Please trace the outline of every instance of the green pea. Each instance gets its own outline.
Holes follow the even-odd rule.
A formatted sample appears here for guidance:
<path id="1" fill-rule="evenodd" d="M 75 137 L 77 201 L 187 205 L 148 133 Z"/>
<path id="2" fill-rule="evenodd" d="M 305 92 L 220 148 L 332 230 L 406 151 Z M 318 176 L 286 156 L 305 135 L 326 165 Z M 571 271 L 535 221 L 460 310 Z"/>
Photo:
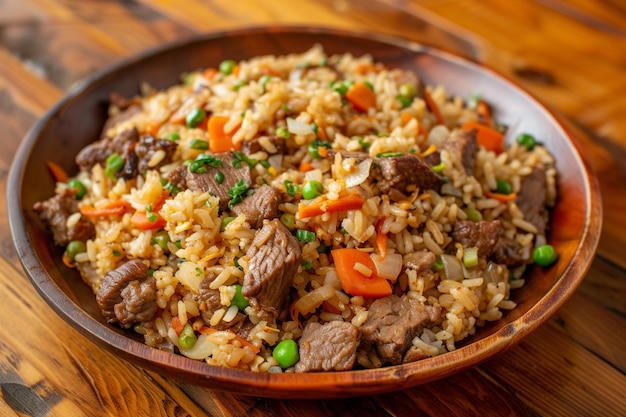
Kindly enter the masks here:
<path id="1" fill-rule="evenodd" d="M 290 339 L 288 339 L 280 342 L 274 349 L 272 354 L 274 358 L 278 362 L 280 367 L 284 369 L 288 368 L 294 365 L 299 361 L 299 357 L 298 346 L 296 342 Z"/>
<path id="2" fill-rule="evenodd" d="M 509 182 L 502 180 L 496 180 L 497 187 L 494 191 L 499 194 L 502 194 L 507 195 L 511 194 L 512 190 L 511 184 Z"/>
<path id="3" fill-rule="evenodd" d="M 187 323 L 184 327 L 179 337 L 179 344 L 181 348 L 186 349 L 192 349 L 195 344 L 197 340 L 197 337 L 191 325 Z"/>
<path id="4" fill-rule="evenodd" d="M 123 158 L 117 153 L 113 153 L 107 157 L 105 165 L 105 174 L 112 179 L 115 179 L 115 175 L 123 168 L 125 162 Z"/>
<path id="5" fill-rule="evenodd" d="M 290 213 L 284 213 L 280 216 L 280 220 L 283 225 L 288 229 L 292 231 L 293 230 L 294 230 L 296 226 L 296 222 L 295 215 L 294 215 Z"/>
<path id="6" fill-rule="evenodd" d="M 517 143 L 524 146 L 529 150 L 531 150 L 535 147 L 537 143 L 536 140 L 533 135 L 526 133 L 520 133 L 516 138 Z"/>
<path id="7" fill-rule="evenodd" d="M 74 192 L 75 197 L 77 200 L 81 200 L 86 194 L 87 190 L 85 186 L 80 180 L 76 179 L 72 179 L 67 184 L 69 189 Z"/>
<path id="8" fill-rule="evenodd" d="M 158 232 L 152 237 L 151 243 L 154 244 L 158 245 L 162 250 L 167 252 L 168 250 L 168 244 L 170 241 L 169 235 L 167 231 L 163 230 L 162 230 Z"/>
<path id="9" fill-rule="evenodd" d="M 406 83 L 401 85 L 400 85 L 398 89 L 398 94 L 401 96 L 411 100 L 417 95 L 417 87 L 413 84 Z"/>
<path id="10" fill-rule="evenodd" d="M 189 146 L 191 149 L 202 150 L 207 150 L 209 146 L 207 141 L 206 140 L 198 139 L 192 139 Z"/>
<path id="11" fill-rule="evenodd" d="M 558 257 L 554 248 L 552 245 L 548 244 L 536 247 L 533 252 L 533 259 L 535 263 L 543 267 L 547 267 L 551 265 L 556 261 Z"/>
<path id="12" fill-rule="evenodd" d="M 302 188 L 302 197 L 307 200 L 313 199 L 317 197 L 323 193 L 323 186 L 321 182 L 316 180 L 311 180 L 304 184 Z"/>
<path id="13" fill-rule="evenodd" d="M 242 295 L 242 285 L 236 283 L 235 288 L 235 294 L 231 301 L 231 305 L 237 306 L 236 307 L 240 310 L 238 311 L 243 311 L 249 304 L 248 300 Z"/>
<path id="14" fill-rule="evenodd" d="M 173 142 L 180 140 L 180 134 L 176 132 L 170 132 L 164 136 L 164 139 L 171 141 L 175 141 Z"/>
<path id="15" fill-rule="evenodd" d="M 410 98 L 400 95 L 395 98 L 401 103 L 402 107 L 402 108 L 406 108 L 410 106 L 412 102 L 412 98 L 411 100 Z"/>
<path id="16" fill-rule="evenodd" d="M 287 128 L 283 127 L 279 127 L 276 131 L 276 135 L 285 139 L 288 139 L 290 136 L 291 135 Z"/>
<path id="17" fill-rule="evenodd" d="M 77 254 L 86 252 L 86 246 L 84 242 L 78 240 L 74 240 L 74 241 L 69 242 L 66 248 L 66 254 L 68 259 L 73 263 Z"/>
<path id="18" fill-rule="evenodd" d="M 218 68 L 221 73 L 225 75 L 230 75 L 233 71 L 237 64 L 234 60 L 225 60 L 220 63 Z"/>
<path id="19" fill-rule="evenodd" d="M 186 116 L 186 123 L 187 127 L 192 128 L 199 126 L 206 117 L 206 113 L 203 109 L 199 108 L 193 108 Z"/>

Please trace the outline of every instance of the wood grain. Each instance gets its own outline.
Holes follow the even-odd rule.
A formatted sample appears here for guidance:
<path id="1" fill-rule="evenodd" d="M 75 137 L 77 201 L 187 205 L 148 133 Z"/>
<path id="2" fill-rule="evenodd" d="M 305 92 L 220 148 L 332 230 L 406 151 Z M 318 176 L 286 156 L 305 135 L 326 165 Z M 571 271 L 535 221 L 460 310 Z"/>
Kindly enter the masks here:
<path id="1" fill-rule="evenodd" d="M 214 0 L 142 0 L 136 1 L 6 0 L 0 3 L 0 191 L 6 197 L 7 172 L 23 136 L 38 118 L 64 94 L 94 72 L 143 49 L 206 32 L 258 25 L 318 25 L 395 35 L 443 48 L 483 63 L 508 76 L 561 115 L 582 144 L 585 156 L 599 177 L 603 195 L 604 227 L 598 255 L 577 293 L 547 323 L 521 343 L 480 366 L 433 383 L 383 395 L 323 401 L 274 400 L 235 395 L 184 384 L 138 368 L 102 350 L 65 323 L 42 301 L 22 272 L 9 236 L 5 204 L 0 205 L 0 286 L 2 325 L 0 329 L 0 416 L 98 416 L 102 415 L 165 416 L 317 416 L 406 415 L 609 416 L 626 415 L 626 355 L 623 348 L 626 329 L 626 259 L 623 255 L 626 242 L 626 135 L 626 76 L 626 6 L 619 0 L 513 0 L 508 2 L 459 0 L 336 0 L 273 2 Z"/>

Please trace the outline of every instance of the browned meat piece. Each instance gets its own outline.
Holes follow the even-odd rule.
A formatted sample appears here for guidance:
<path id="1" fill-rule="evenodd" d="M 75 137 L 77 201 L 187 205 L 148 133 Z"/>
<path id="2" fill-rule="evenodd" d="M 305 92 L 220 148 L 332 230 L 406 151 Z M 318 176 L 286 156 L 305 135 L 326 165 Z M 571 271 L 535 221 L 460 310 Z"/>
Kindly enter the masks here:
<path id="1" fill-rule="evenodd" d="M 301 250 L 297 240 L 277 218 L 264 224 L 262 228 L 258 230 L 246 254 L 250 264 L 244 276 L 242 295 L 246 297 L 259 316 L 271 322 L 276 318 L 286 301 L 289 290 L 302 259 Z"/>
<path id="2" fill-rule="evenodd" d="M 258 138 L 253 139 L 248 141 L 243 141 L 241 150 L 244 154 L 249 155 L 258 152 L 262 150 L 267 151 L 262 147 Z M 284 154 L 286 149 L 285 142 L 284 138 L 277 136 L 269 136 L 268 139 L 276 148 L 276 152 L 267 152 L 273 154 Z"/>
<path id="3" fill-rule="evenodd" d="M 118 323 L 125 327 L 129 327 L 134 323 L 150 320 L 158 310 L 156 302 L 156 283 L 154 278 L 148 276 L 148 266 L 140 260 L 130 260 L 117 268 L 107 273 L 103 278 L 96 296 L 97 303 L 104 317 L 109 324 Z"/>
<path id="4" fill-rule="evenodd" d="M 410 185 L 414 185 L 418 187 L 422 190 L 430 189 L 439 190 L 443 182 L 443 178 L 432 170 L 430 166 L 422 159 L 413 155 L 404 155 L 400 156 L 375 158 L 375 164 L 378 168 L 381 178 L 378 184 L 379 190 L 383 193 L 387 193 L 391 189 L 396 189 L 401 192 L 405 192 Z"/>
<path id="5" fill-rule="evenodd" d="M 352 369 L 356 358 L 356 350 L 359 344 L 359 330 L 350 322 L 332 321 L 322 325 L 316 322 L 309 322 L 303 330 L 302 336 L 298 341 L 300 360 L 295 364 L 294 372 L 329 371 L 343 371 Z"/>
<path id="6" fill-rule="evenodd" d="M 283 200 L 283 196 L 282 191 L 270 185 L 265 184 L 254 190 L 253 194 L 247 197 L 240 203 L 234 206 L 232 210 L 236 215 L 245 214 L 247 221 L 251 227 L 257 229 L 261 227 L 265 219 L 271 220 L 280 216 L 279 206 Z"/>
<path id="7" fill-rule="evenodd" d="M 133 104 L 128 107 L 108 118 L 105 123 L 102 130 L 101 139 L 107 137 L 107 133 L 109 129 L 113 128 L 117 124 L 127 120 L 143 112 L 143 110 L 141 106 L 137 104 Z"/>
<path id="8" fill-rule="evenodd" d="M 140 101 L 136 98 L 127 98 L 119 93 L 117 92 L 112 92 L 109 96 L 109 100 L 111 105 L 122 111 L 127 109 L 133 105 L 138 105 Z"/>
<path id="9" fill-rule="evenodd" d="M 513 267 L 523 264 L 525 260 L 522 255 L 522 246 L 517 242 L 509 238 L 503 237 L 501 236 L 497 243 L 491 256 L 491 259 L 497 263 Z"/>
<path id="10" fill-rule="evenodd" d="M 415 346 L 411 346 L 404 355 L 402 363 L 409 363 L 428 358 L 429 356 L 425 353 L 419 348 Z"/>
<path id="11" fill-rule="evenodd" d="M 198 305 L 200 311 L 200 315 L 204 323 L 208 325 L 215 311 L 224 307 L 221 303 L 221 297 L 218 289 L 211 289 L 210 286 L 211 282 L 218 276 L 214 273 L 210 271 L 200 283 L 198 293 L 193 296 Z M 213 327 L 219 330 L 231 329 L 234 330 L 239 328 L 247 317 L 247 316 L 241 313 L 237 313 L 236 317 L 229 322 L 221 321 Z"/>
<path id="12" fill-rule="evenodd" d="M 424 326 L 428 323 L 437 323 L 440 319 L 441 308 L 423 305 L 417 301 L 404 296 L 400 297 L 394 295 L 375 300 L 371 305 L 368 311 L 368 318 L 359 329 L 361 334 L 361 347 L 367 350 L 374 348 L 383 364 L 389 363 L 394 365 L 402 363 L 407 352 L 412 345 L 412 340 L 419 335 Z"/>
<path id="13" fill-rule="evenodd" d="M 78 203 L 71 191 L 67 190 L 64 193 L 56 195 L 50 199 L 40 202 L 35 203 L 33 207 L 34 211 L 37 212 L 41 220 L 48 225 L 53 234 L 53 238 L 58 245 L 63 246 L 74 240 L 78 240 L 85 241 L 95 235 L 95 226 L 87 219 L 82 217 L 75 225 L 67 228 L 67 221 L 69 216 L 78 211 Z"/>
<path id="14" fill-rule="evenodd" d="M 251 176 L 250 167 L 244 163 L 237 167 L 233 166 L 233 157 L 231 153 L 219 153 L 212 155 L 222 161 L 221 167 L 213 167 L 206 165 L 204 172 L 192 173 L 187 166 L 180 166 L 171 171 L 168 175 L 168 180 L 173 184 L 183 189 L 189 189 L 193 191 L 207 191 L 219 198 L 221 208 L 225 210 L 231 197 L 228 192 L 239 180 L 243 180 L 246 184 L 251 185 Z M 218 172 L 222 172 L 224 179 L 219 184 L 215 177 Z"/>
<path id="15" fill-rule="evenodd" d="M 489 257 L 494 251 L 497 243 L 502 232 L 502 227 L 499 220 L 492 221 L 481 221 L 477 222 L 469 221 L 459 221 L 455 223 L 453 231 L 451 235 L 454 241 L 461 243 L 464 248 L 478 247 L 478 256 L 484 258 Z"/>
<path id="16" fill-rule="evenodd" d="M 443 142 L 441 149 L 453 154 L 460 159 L 467 175 L 472 175 L 473 174 L 478 147 L 475 130 L 454 130 L 451 134 L 448 139 Z"/>
<path id="17" fill-rule="evenodd" d="M 418 272 L 418 273 L 429 270 L 432 266 L 436 259 L 435 255 L 429 251 L 416 251 L 404 255 L 403 260 L 405 267 L 410 268 Z"/>
<path id="18" fill-rule="evenodd" d="M 114 137 L 105 137 L 88 145 L 79 152 L 74 160 L 82 171 L 87 171 L 97 164 L 104 164 L 106 160 L 111 154 L 116 153 L 125 159 L 139 138 L 137 130 L 133 128 L 122 132 Z"/>
<path id="19" fill-rule="evenodd" d="M 529 175 L 522 177 L 521 181 L 520 190 L 515 201 L 518 207 L 524 214 L 524 219 L 537 227 L 539 235 L 545 232 L 547 220 L 547 211 L 545 207 L 546 197 L 546 178 L 545 171 L 542 167 L 536 166 Z"/>
<path id="20" fill-rule="evenodd" d="M 143 173 L 146 169 L 156 169 L 171 162 L 178 145 L 174 142 L 169 140 L 155 138 L 149 135 L 141 137 L 134 150 L 134 152 L 138 158 L 137 168 L 139 173 Z M 155 162 L 154 166 L 149 166 L 149 163 L 156 153 L 161 151 L 163 152 L 163 158 Z"/>

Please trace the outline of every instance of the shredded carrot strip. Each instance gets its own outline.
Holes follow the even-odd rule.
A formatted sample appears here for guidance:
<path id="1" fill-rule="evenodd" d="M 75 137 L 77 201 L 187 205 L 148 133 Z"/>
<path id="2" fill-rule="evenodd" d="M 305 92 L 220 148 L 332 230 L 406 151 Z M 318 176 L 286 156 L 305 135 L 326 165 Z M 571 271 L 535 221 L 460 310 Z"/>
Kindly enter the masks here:
<path id="1" fill-rule="evenodd" d="M 361 209 L 366 200 L 357 193 L 350 193 L 336 200 L 321 199 L 309 204 L 305 204 L 301 203 L 298 210 L 298 217 L 301 219 L 320 215 L 327 212 L 330 213 L 341 212 L 351 210 L 356 210 Z"/>
<path id="2" fill-rule="evenodd" d="M 57 164 L 51 161 L 47 161 L 47 166 L 53 177 L 55 181 L 60 182 L 64 182 L 64 183 L 68 181 L 69 177 L 68 175 L 63 168 L 62 168 Z"/>
<path id="3" fill-rule="evenodd" d="M 68 259 L 67 253 L 64 253 L 62 257 L 62 261 L 65 266 L 72 269 L 77 267 L 76 266 L 69 258 Z"/>
<path id="4" fill-rule="evenodd" d="M 112 215 L 116 215 L 123 214 L 127 209 L 131 208 L 130 204 L 125 200 L 120 199 L 111 201 L 107 204 L 101 207 L 95 208 L 95 207 L 86 205 L 79 208 L 81 214 L 87 217 L 94 218 L 107 216 Z"/>
<path id="5" fill-rule="evenodd" d="M 376 246 L 381 256 L 381 260 L 385 259 L 387 252 L 387 237 L 388 233 L 382 233 L 382 227 L 385 221 L 386 217 L 382 217 L 375 223 L 376 241 L 375 239 Z"/>
<path id="6" fill-rule="evenodd" d="M 423 93 L 426 104 L 431 113 L 433 113 L 438 124 L 445 124 L 445 122 L 439 108 L 434 100 L 430 94 L 425 88 Z"/>
<path id="7" fill-rule="evenodd" d="M 484 194 L 489 198 L 492 198 L 497 200 L 503 203 L 506 203 L 514 201 L 517 197 L 516 193 L 506 194 L 496 193 L 489 190 L 484 190 Z"/>
<path id="8" fill-rule="evenodd" d="M 434 153 L 437 149 L 436 145 L 432 144 L 431 144 L 426 150 L 419 155 L 423 158 L 424 158 Z"/>
<path id="9" fill-rule="evenodd" d="M 333 314 L 341 314 L 341 310 L 332 304 L 327 301 L 323 301 L 322 304 L 322 308 L 323 310 Z"/>
<path id="10" fill-rule="evenodd" d="M 184 328 L 184 327 L 178 316 L 173 316 L 171 322 L 170 326 L 176 333 L 176 334 L 180 336 Z"/>
<path id="11" fill-rule="evenodd" d="M 299 320 L 299 314 L 297 310 L 295 308 L 296 302 L 299 300 L 295 299 L 291 304 L 289 308 L 289 313 L 291 318 L 296 324 L 299 328 L 302 328 L 302 325 Z"/>
<path id="12" fill-rule="evenodd" d="M 504 135 L 501 133 L 485 125 L 475 121 L 469 121 L 463 124 L 462 129 L 467 130 L 476 130 L 476 139 L 479 145 L 483 146 L 487 150 L 500 154 L 503 150 L 504 142 Z"/>

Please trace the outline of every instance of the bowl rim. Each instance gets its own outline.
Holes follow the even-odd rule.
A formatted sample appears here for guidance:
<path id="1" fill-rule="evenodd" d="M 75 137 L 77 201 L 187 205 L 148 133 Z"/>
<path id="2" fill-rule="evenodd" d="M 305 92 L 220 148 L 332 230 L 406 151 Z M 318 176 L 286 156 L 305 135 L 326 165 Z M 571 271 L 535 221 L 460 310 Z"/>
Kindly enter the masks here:
<path id="1" fill-rule="evenodd" d="M 598 244 L 602 219 L 599 185 L 588 164 L 579 151 L 580 147 L 576 139 L 555 114 L 514 81 L 484 65 L 446 51 L 402 38 L 383 34 L 314 26 L 256 26 L 247 28 L 212 32 L 194 36 L 147 49 L 108 66 L 88 77 L 73 87 L 35 123 L 22 140 L 10 169 L 7 190 L 7 201 L 11 234 L 24 271 L 39 294 L 53 310 L 75 329 L 97 344 L 140 366 L 178 379 L 187 380 L 217 389 L 224 384 L 228 391 L 266 397 L 319 398 L 387 392 L 439 379 L 476 365 L 492 355 L 501 352 L 518 343 L 534 328 L 542 324 L 562 306 L 567 297 L 559 296 L 564 292 L 570 295 L 579 284 L 588 270 Z M 157 350 L 114 331 L 94 319 L 64 293 L 43 268 L 38 255 L 32 251 L 25 221 L 26 208 L 22 207 L 21 192 L 25 166 L 32 152 L 34 143 L 49 119 L 59 112 L 64 106 L 88 92 L 90 88 L 125 67 L 167 51 L 191 44 L 217 40 L 221 38 L 269 32 L 284 35 L 291 33 L 327 34 L 346 37 L 362 38 L 384 44 L 391 44 L 411 52 L 433 55 L 443 60 L 475 68 L 511 85 L 545 114 L 560 134 L 570 142 L 585 180 L 581 187 L 585 190 L 587 209 L 581 239 L 573 258 L 545 295 L 522 316 L 485 337 L 447 353 L 412 363 L 374 369 L 319 373 L 287 373 L 277 374 L 261 373 L 211 366 L 206 363 L 185 358 L 184 374 L 180 375 L 179 360 L 181 356 Z M 75 317 L 86 319 L 78 322 Z"/>

